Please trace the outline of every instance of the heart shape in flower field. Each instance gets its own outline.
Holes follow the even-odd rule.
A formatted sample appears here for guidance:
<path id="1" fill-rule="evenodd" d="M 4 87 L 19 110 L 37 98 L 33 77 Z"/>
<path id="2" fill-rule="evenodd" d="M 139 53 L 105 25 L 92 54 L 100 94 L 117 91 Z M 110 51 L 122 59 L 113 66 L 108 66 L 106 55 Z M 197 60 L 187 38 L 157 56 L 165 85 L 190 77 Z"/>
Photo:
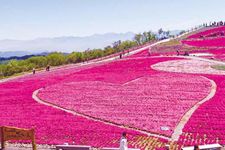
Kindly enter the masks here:
<path id="1" fill-rule="evenodd" d="M 206 97 L 209 93 L 211 89 L 211 85 L 210 81 L 200 76 L 162 73 L 158 75 L 146 76 L 130 81 L 124 84 L 117 84 L 98 81 L 88 81 L 76 82 L 62 83 L 46 87 L 39 91 L 38 97 L 42 100 L 61 107 L 96 118 L 100 120 L 113 123 L 131 127 L 150 132 L 170 136 L 182 117 L 192 106 Z"/>

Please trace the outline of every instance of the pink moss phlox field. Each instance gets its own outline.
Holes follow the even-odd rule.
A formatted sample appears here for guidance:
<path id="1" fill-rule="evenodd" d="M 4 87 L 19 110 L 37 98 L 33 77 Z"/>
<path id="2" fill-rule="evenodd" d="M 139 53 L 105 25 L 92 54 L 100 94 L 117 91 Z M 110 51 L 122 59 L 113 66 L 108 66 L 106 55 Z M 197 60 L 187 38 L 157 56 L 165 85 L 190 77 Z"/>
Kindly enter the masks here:
<path id="1" fill-rule="evenodd" d="M 203 75 L 208 78 L 214 80 L 217 86 L 217 90 L 214 97 L 210 100 L 201 105 L 194 113 L 188 122 L 183 129 L 183 133 L 180 137 L 178 143 L 182 145 L 195 145 L 216 143 L 225 144 L 225 100 L 224 96 L 225 92 L 225 76 L 207 75 Z M 209 48 L 203 51 L 209 53 L 213 54 L 213 59 L 221 60 L 225 61 L 225 55 L 224 48 L 218 48 L 225 45 L 225 38 L 215 36 L 213 40 L 207 39 L 201 39 L 201 41 L 187 41 L 190 42 L 194 42 L 196 46 L 204 46 L 202 47 L 214 46 L 213 48 Z M 223 32 L 225 31 L 225 27 L 219 27 L 189 37 L 194 38 L 198 38 L 201 34 L 206 35 L 214 34 L 222 31 Z M 220 41 L 220 43 L 215 42 L 213 43 L 209 43 L 214 40 L 217 41 Z"/>
<path id="2" fill-rule="evenodd" d="M 182 41 L 183 43 L 188 45 L 200 47 L 218 47 L 216 46 L 220 47 L 224 47 L 225 45 L 225 37 L 220 37 L 222 38 L 207 39 L 198 40 L 194 40 Z"/>
<path id="3" fill-rule="evenodd" d="M 176 75 L 164 73 L 152 76 L 147 76 L 136 79 L 124 84 L 118 84 L 95 81 L 73 82 L 58 84 L 45 88 L 40 92 L 39 97 L 44 100 L 62 107 L 90 116 L 115 123 L 153 132 L 164 135 L 171 136 L 175 127 L 185 112 L 189 110 L 194 104 L 203 99 L 208 95 L 211 89 L 210 82 L 203 78 L 197 76 L 185 75 Z M 165 127 L 169 127 L 170 130 L 166 131 L 161 130 L 161 127 Z M 114 78 L 107 71 L 106 75 Z M 105 74 L 104 69 L 101 73 Z M 122 69 L 126 71 L 126 68 Z"/>
<path id="4" fill-rule="evenodd" d="M 201 38 L 201 36 L 207 37 L 211 37 L 211 35 L 215 35 L 215 37 L 218 37 L 222 34 L 220 33 L 225 31 L 225 27 L 223 26 L 221 27 L 216 27 L 212 29 L 207 29 L 204 31 L 199 32 L 195 34 L 188 36 L 188 39 L 194 39 Z"/>
<path id="5" fill-rule="evenodd" d="M 182 43 L 193 46 L 200 47 L 224 47 L 225 45 L 225 28 L 224 26 L 222 27 L 218 27 L 204 31 L 196 33 L 196 34 L 190 36 L 185 40 L 182 41 Z"/>
<path id="6" fill-rule="evenodd" d="M 217 85 L 217 90 L 215 95 L 211 100 L 206 102 L 197 109 L 192 116 L 189 121 L 185 126 L 183 133 L 179 140 L 180 143 L 184 143 L 186 145 L 205 144 L 209 144 L 216 143 L 225 144 L 225 113 L 225 100 L 224 96 L 225 90 L 224 88 L 225 84 L 224 80 L 225 78 L 222 76 L 215 76 L 209 75 L 207 77 L 215 81 Z"/>

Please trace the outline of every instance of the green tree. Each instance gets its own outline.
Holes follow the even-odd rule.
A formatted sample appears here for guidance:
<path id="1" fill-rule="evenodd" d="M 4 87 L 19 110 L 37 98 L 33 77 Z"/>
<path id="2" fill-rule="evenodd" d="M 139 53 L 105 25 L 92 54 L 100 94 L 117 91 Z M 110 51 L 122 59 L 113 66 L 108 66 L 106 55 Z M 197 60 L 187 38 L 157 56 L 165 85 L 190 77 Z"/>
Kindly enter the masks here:
<path id="1" fill-rule="evenodd" d="M 148 33 L 147 32 L 143 32 L 142 36 L 141 40 L 142 38 L 142 44 L 146 43 L 147 41 L 148 43 Z"/>
<path id="2" fill-rule="evenodd" d="M 61 65 L 66 63 L 66 58 L 64 54 L 56 52 L 55 52 L 53 53 L 52 53 L 47 56 L 46 55 L 48 65 L 55 66 Z"/>
<path id="3" fill-rule="evenodd" d="M 141 41 L 142 35 L 140 33 L 135 35 L 134 39 L 138 45 L 141 45 Z"/>
<path id="4" fill-rule="evenodd" d="M 153 32 L 149 31 L 147 33 L 148 41 L 151 41 L 156 39 L 156 36 Z"/>
<path id="5" fill-rule="evenodd" d="M 34 64 L 35 69 L 37 66 L 37 68 L 46 67 L 48 62 L 48 59 L 46 57 L 42 56 L 36 56 L 29 58 L 26 60 L 28 64 Z"/>

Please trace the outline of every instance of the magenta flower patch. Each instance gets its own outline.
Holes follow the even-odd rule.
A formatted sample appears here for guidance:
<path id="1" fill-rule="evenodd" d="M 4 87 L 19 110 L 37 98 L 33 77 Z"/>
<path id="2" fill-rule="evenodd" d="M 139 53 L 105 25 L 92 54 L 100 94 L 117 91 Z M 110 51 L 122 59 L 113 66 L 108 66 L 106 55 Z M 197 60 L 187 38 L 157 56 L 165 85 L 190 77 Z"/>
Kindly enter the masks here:
<path id="1" fill-rule="evenodd" d="M 47 87 L 40 91 L 39 96 L 41 99 L 48 102 L 92 117 L 101 120 L 135 128 L 169 136 L 172 134 L 174 129 L 185 112 L 189 110 L 193 105 L 206 97 L 209 93 L 211 89 L 211 85 L 209 81 L 199 76 L 185 75 L 179 75 L 159 74 L 161 75 L 147 76 L 135 79 L 123 84 L 118 84 L 105 82 L 95 81 L 71 82 L 59 84 Z M 167 130 L 162 130 L 163 127 L 167 127 Z"/>

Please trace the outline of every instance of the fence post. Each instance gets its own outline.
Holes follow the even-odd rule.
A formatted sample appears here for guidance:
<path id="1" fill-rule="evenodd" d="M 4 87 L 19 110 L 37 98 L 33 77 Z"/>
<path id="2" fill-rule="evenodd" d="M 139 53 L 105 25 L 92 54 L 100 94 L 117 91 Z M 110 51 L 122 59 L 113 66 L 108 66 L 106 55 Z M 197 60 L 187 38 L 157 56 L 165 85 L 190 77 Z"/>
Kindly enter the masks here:
<path id="1" fill-rule="evenodd" d="M 4 127 L 1 127 L 1 148 L 4 150 L 5 149 L 5 145 L 4 134 Z"/>
<path id="2" fill-rule="evenodd" d="M 31 129 L 32 133 L 32 144 L 33 150 L 37 150 L 35 139 L 35 134 L 34 129 Z"/>

